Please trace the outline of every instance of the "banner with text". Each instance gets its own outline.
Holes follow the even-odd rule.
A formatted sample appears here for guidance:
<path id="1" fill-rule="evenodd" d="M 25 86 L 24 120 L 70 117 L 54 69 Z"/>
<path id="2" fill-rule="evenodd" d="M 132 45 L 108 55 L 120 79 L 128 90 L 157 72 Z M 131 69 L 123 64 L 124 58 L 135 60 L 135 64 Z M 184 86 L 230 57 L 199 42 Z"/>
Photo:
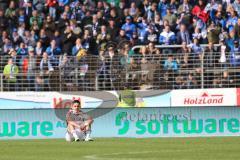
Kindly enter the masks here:
<path id="1" fill-rule="evenodd" d="M 123 91 L 112 91 L 106 92 L 108 91 L 90 92 L 55 92 L 0 92 L 0 109 L 22 109 L 55 108 L 68 108 L 71 104 L 72 100 L 77 99 L 81 101 L 82 108 L 104 108 L 127 107 L 170 107 L 170 92 L 166 90 L 160 91 L 139 91 L 125 90 Z"/>
<path id="2" fill-rule="evenodd" d="M 135 109 L 135 108 L 95 109 L 82 109 L 94 118 L 94 123 L 92 127 L 92 136 L 95 137 L 172 137 L 184 137 L 207 136 L 239 136 L 240 130 L 240 108 L 234 107 L 221 107 L 221 109 L 214 107 L 207 107 L 203 109 L 199 107 L 190 108 L 184 107 L 186 108 L 141 108 Z M 65 116 L 68 110 L 69 109 L 35 109 L 33 110 L 0 110 L 1 117 L 0 124 L 0 139 L 31 139 L 54 138 L 64 138 L 66 131 L 66 127 Z"/>
<path id="3" fill-rule="evenodd" d="M 237 89 L 235 88 L 221 88 L 217 89 L 201 89 L 181 90 L 175 90 L 171 91 L 171 106 L 175 107 L 198 106 L 236 106 L 237 104 Z"/>

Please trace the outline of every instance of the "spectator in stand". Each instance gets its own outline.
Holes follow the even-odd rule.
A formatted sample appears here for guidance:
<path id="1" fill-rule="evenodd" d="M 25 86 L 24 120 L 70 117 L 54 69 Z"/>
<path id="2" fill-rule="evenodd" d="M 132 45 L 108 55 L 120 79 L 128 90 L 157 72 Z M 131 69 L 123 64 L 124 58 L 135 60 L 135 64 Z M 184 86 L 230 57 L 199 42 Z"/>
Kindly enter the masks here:
<path id="1" fill-rule="evenodd" d="M 240 0 L 235 0 L 233 4 L 233 6 L 238 15 L 240 15 Z"/>
<path id="2" fill-rule="evenodd" d="M 219 41 L 219 35 L 221 31 L 221 30 L 219 26 L 216 26 L 214 22 L 211 22 L 211 24 L 208 28 L 207 30 L 207 34 L 208 42 L 210 43 L 217 44 Z"/>
<path id="3" fill-rule="evenodd" d="M 221 47 L 220 48 L 219 63 L 221 68 L 226 69 L 228 65 L 227 64 L 227 60 L 228 54 L 227 53 L 229 52 L 229 48 L 227 46 L 224 41 L 224 39 L 221 39 L 220 42 Z"/>
<path id="4" fill-rule="evenodd" d="M 227 27 L 229 31 L 232 30 L 237 23 L 238 21 L 238 19 L 236 11 L 230 11 L 230 15 L 228 19 L 227 20 L 226 25 L 226 29 Z"/>
<path id="5" fill-rule="evenodd" d="M 164 31 L 160 34 L 159 39 L 159 43 L 161 44 L 170 45 L 175 44 L 176 40 L 176 38 L 175 33 L 170 30 L 170 26 L 165 26 Z"/>
<path id="6" fill-rule="evenodd" d="M 147 16 L 147 20 L 150 22 L 154 22 L 154 20 L 157 14 L 158 14 L 157 9 L 157 4 L 156 3 L 152 3 L 150 8 L 148 9 L 146 14 Z"/>
<path id="7" fill-rule="evenodd" d="M 80 50 L 81 49 L 83 49 L 82 42 L 83 41 L 79 38 L 77 38 L 75 44 L 75 46 L 73 46 L 72 51 L 72 56 L 76 56 Z"/>
<path id="8" fill-rule="evenodd" d="M 190 59 L 191 67 L 194 68 L 198 68 L 202 66 L 200 66 L 203 55 L 203 49 L 200 45 L 198 39 L 195 38 L 193 41 L 193 42 L 194 43 L 189 46 L 191 50 Z"/>
<path id="9" fill-rule="evenodd" d="M 50 42 L 50 38 L 46 35 L 46 31 L 43 29 L 41 29 L 39 35 L 39 40 L 42 44 L 43 48 L 47 48 L 49 46 Z"/>
<path id="10" fill-rule="evenodd" d="M 191 39 L 188 31 L 187 30 L 186 25 L 182 24 L 180 26 L 180 30 L 177 34 L 177 42 L 178 44 L 182 44 L 184 41 L 187 45 L 191 43 L 191 40 L 189 39 Z"/>
<path id="11" fill-rule="evenodd" d="M 38 57 L 42 56 L 44 49 L 43 49 L 41 41 L 38 41 L 36 44 L 35 50 L 36 56 L 40 56 Z"/>
<path id="12" fill-rule="evenodd" d="M 19 54 L 18 56 L 16 50 L 13 49 L 13 48 L 9 50 L 11 51 L 8 52 L 8 57 L 6 58 L 11 58 L 14 65 L 15 64 L 17 66 L 18 66 L 22 65 L 20 63 L 21 58 Z"/>
<path id="13" fill-rule="evenodd" d="M 72 81 L 72 77 L 75 75 L 73 74 L 74 68 L 71 62 L 72 61 L 68 58 L 67 54 L 62 55 L 64 56 L 60 56 L 59 61 L 59 68 L 61 73 L 60 73 L 65 83 L 71 83 Z"/>
<path id="14" fill-rule="evenodd" d="M 198 4 L 194 6 L 192 10 L 192 14 L 193 16 L 197 16 L 199 18 L 204 22 L 206 23 L 207 22 L 209 17 L 208 13 L 206 13 L 205 8 L 206 5 L 204 1 L 202 0 L 198 0 Z"/>
<path id="15" fill-rule="evenodd" d="M 46 50 L 46 54 L 47 53 L 49 57 L 55 57 L 61 55 L 61 50 L 57 45 L 56 47 L 56 42 L 57 41 L 53 40 L 52 39 L 51 44 Z"/>
<path id="16" fill-rule="evenodd" d="M 148 28 L 147 37 L 147 41 L 145 42 L 151 43 L 149 42 L 156 43 L 158 42 L 158 33 L 157 33 L 155 28 L 153 27 L 155 26 L 149 26 Z"/>
<path id="17" fill-rule="evenodd" d="M 165 17 L 167 13 L 167 7 L 168 5 L 167 0 L 161 0 L 158 5 L 158 10 L 161 15 L 161 18 Z"/>
<path id="18" fill-rule="evenodd" d="M 163 18 L 163 20 L 168 20 L 169 24 L 172 29 L 176 28 L 176 23 L 177 19 L 176 15 L 172 13 L 170 6 L 168 6 L 167 9 L 167 13 Z"/>
<path id="19" fill-rule="evenodd" d="M 123 51 L 121 53 L 120 58 L 121 56 L 120 60 L 121 68 L 124 70 L 126 70 L 128 66 L 130 63 L 131 58 L 128 53 L 129 51 L 128 46 L 124 47 Z"/>
<path id="20" fill-rule="evenodd" d="M 159 49 L 156 48 L 154 42 L 149 42 L 147 47 L 148 47 L 149 54 L 152 55 L 160 55 L 160 53 Z"/>
<path id="21" fill-rule="evenodd" d="M 116 8 L 112 8 L 110 11 L 110 16 L 109 14 L 108 20 L 112 20 L 116 26 L 118 28 L 119 28 L 121 24 L 120 25 L 121 21 L 120 18 L 117 12 L 117 9 Z"/>
<path id="22" fill-rule="evenodd" d="M 169 54 L 167 58 L 164 62 L 164 69 L 167 71 L 177 71 L 178 70 L 178 66 L 177 62 L 174 58 L 172 54 Z"/>
<path id="23" fill-rule="evenodd" d="M 128 39 L 126 35 L 126 34 L 125 30 L 120 29 L 122 30 L 119 31 L 119 35 L 116 39 L 116 41 L 119 45 L 120 42 L 127 41 Z"/>
<path id="24" fill-rule="evenodd" d="M 5 38 L 7 39 L 4 39 L 3 43 L 3 47 L 2 45 L 3 49 L 2 50 L 4 55 L 6 55 L 10 50 L 11 49 L 13 48 L 13 45 L 10 39 L 9 38 Z"/>
<path id="25" fill-rule="evenodd" d="M 22 7 L 20 4 L 20 8 L 21 6 L 24 10 L 27 20 L 29 20 L 30 16 L 31 17 L 33 9 L 32 1 L 30 0 L 25 0 L 22 5 Z"/>
<path id="26" fill-rule="evenodd" d="M 132 2 L 130 8 L 129 7 L 129 12 L 130 16 L 135 17 L 137 13 L 137 7 L 135 2 Z"/>
<path id="27" fill-rule="evenodd" d="M 191 49 L 189 48 L 188 47 L 186 42 L 183 42 L 182 44 L 182 48 L 178 51 L 177 58 L 178 63 L 180 68 L 191 68 L 189 67 L 190 65 L 189 66 L 190 61 L 189 63 Z"/>
<path id="28" fill-rule="evenodd" d="M 138 34 L 135 32 L 133 32 L 133 35 L 131 39 L 130 40 L 131 46 L 133 46 L 141 44 L 141 43 L 138 38 Z"/>
<path id="29" fill-rule="evenodd" d="M 124 25 L 120 28 L 126 32 L 126 35 L 129 41 L 131 39 L 133 32 L 136 32 L 136 26 L 133 22 L 132 24 L 132 18 L 129 16 L 126 17 L 126 22 L 127 23 L 123 24 Z"/>
<path id="30" fill-rule="evenodd" d="M 231 50 L 231 56 L 230 60 L 231 66 L 235 67 L 240 66 L 240 50 L 239 41 L 235 40 L 234 42 L 234 46 Z"/>
<path id="31" fill-rule="evenodd" d="M 207 36 L 207 29 L 206 22 L 205 24 L 202 20 L 195 16 L 194 18 L 193 16 L 193 26 L 194 28 L 198 28 L 200 30 L 203 41 Z"/>
<path id="32" fill-rule="evenodd" d="M 140 57 L 146 57 L 149 53 L 147 46 L 143 46 L 140 48 L 139 55 L 140 53 Z"/>
<path id="33" fill-rule="evenodd" d="M 1 0 L 0 3 L 0 9 L 6 9 L 7 8 L 7 4 L 8 2 L 4 0 Z"/>
<path id="34" fill-rule="evenodd" d="M 57 41 L 53 40 L 52 39 L 51 44 L 46 50 L 46 54 L 47 53 L 50 59 L 51 63 L 53 66 L 53 67 L 57 67 L 58 65 L 58 56 L 60 56 L 62 52 L 60 48 L 57 46 L 56 47 L 56 42 Z"/>
<path id="35" fill-rule="evenodd" d="M 138 25 L 137 23 L 138 31 L 138 35 L 139 39 L 142 44 L 146 43 L 146 41 L 148 33 L 148 21 L 146 17 L 139 17 L 138 20 Z"/>
<path id="36" fill-rule="evenodd" d="M 43 22 L 41 17 L 39 16 L 37 11 L 35 9 L 32 13 L 32 17 L 30 19 L 30 25 L 31 27 L 34 23 L 35 22 L 36 22 L 38 27 L 41 28 Z"/>
<path id="37" fill-rule="evenodd" d="M 84 35 L 82 37 L 82 44 L 84 49 L 88 51 L 92 54 L 94 54 L 94 52 L 91 53 L 90 51 L 95 49 L 93 48 L 96 48 L 96 44 L 92 34 L 91 33 L 89 29 L 85 29 L 84 31 Z"/>
<path id="38" fill-rule="evenodd" d="M 67 13 L 64 12 L 61 16 L 59 20 L 58 27 L 58 31 L 59 29 L 60 33 L 64 33 L 64 31 L 67 25 L 68 27 L 69 23 L 69 19 Z"/>
<path id="39" fill-rule="evenodd" d="M 27 90 L 34 91 L 34 86 L 35 76 L 37 69 L 37 63 L 36 59 L 37 60 L 35 56 L 35 52 L 33 47 L 29 47 L 28 52 L 28 58 L 27 56 L 24 60 L 25 62 L 25 66 L 23 68 L 25 71 L 27 79 L 27 86 L 28 84 Z"/>
<path id="40" fill-rule="evenodd" d="M 69 0 L 57 0 L 58 2 L 58 6 L 61 11 L 64 10 L 64 6 L 66 6 L 69 2 Z"/>
<path id="41" fill-rule="evenodd" d="M 104 77 L 107 79 L 102 80 L 106 83 L 105 84 L 106 87 L 112 89 L 110 90 L 115 90 L 117 86 L 114 84 L 118 83 L 118 76 L 120 75 L 119 72 L 119 68 L 120 66 L 119 61 L 119 57 L 115 52 L 113 47 L 111 46 L 107 48 L 109 49 L 108 50 L 105 57 L 106 59 L 105 61 L 107 77 Z"/>
<path id="42" fill-rule="evenodd" d="M 207 41 L 207 38 L 206 38 L 204 33 L 201 33 L 199 28 L 197 27 L 194 29 L 194 33 L 192 35 L 192 39 L 198 39 L 198 40 L 201 44 L 206 42 L 204 41 Z"/>
<path id="43" fill-rule="evenodd" d="M 16 3 L 14 1 L 10 1 L 9 7 L 6 9 L 5 14 L 6 18 L 8 19 L 8 23 L 10 28 L 8 29 L 13 30 L 11 29 L 16 28 L 17 24 L 16 25 L 17 14 Z"/>
<path id="44" fill-rule="evenodd" d="M 209 42 L 208 46 L 205 50 L 204 60 L 204 64 L 206 68 L 209 67 L 216 67 L 217 65 L 217 61 L 218 57 L 217 52 L 218 50 L 215 48 L 213 43 L 211 42 Z"/>
<path id="45" fill-rule="evenodd" d="M 7 87 L 7 91 L 16 91 L 17 87 L 17 76 L 19 71 L 18 66 L 14 64 L 12 58 L 9 58 L 8 61 L 7 65 L 5 65 L 3 73 L 5 81 Z"/>
<path id="46" fill-rule="evenodd" d="M 227 38 L 226 39 L 226 43 L 230 49 L 231 50 L 235 49 L 234 48 L 234 41 L 237 41 L 238 40 L 236 34 L 235 35 L 235 30 L 233 29 L 231 30 L 230 31 Z"/>
<path id="47" fill-rule="evenodd" d="M 48 57 L 48 53 L 46 52 L 44 52 L 42 58 L 41 62 L 40 63 L 40 76 L 42 77 L 44 84 L 44 88 L 47 90 L 51 89 L 48 87 L 50 87 L 49 84 L 49 77 L 52 73 L 54 70 L 53 65 L 51 63 L 50 59 Z"/>
<path id="48" fill-rule="evenodd" d="M 211 19 L 215 24 L 216 25 L 221 26 L 223 28 L 227 27 L 226 26 L 226 20 L 223 14 L 223 12 L 219 11 L 217 11 L 213 13 L 211 17 Z"/>
<path id="49" fill-rule="evenodd" d="M 164 60 L 164 67 L 163 65 L 164 69 L 166 75 L 167 74 L 169 79 L 168 79 L 170 83 L 171 87 L 172 88 L 175 82 L 175 80 L 174 82 L 176 75 L 177 77 L 177 73 L 179 68 L 178 69 L 178 64 L 173 55 L 172 54 L 168 54 L 168 56 L 166 60 Z"/>
<path id="50" fill-rule="evenodd" d="M 240 18 L 238 18 L 238 22 L 234 27 L 235 32 L 236 30 L 236 35 L 239 40 L 240 38 Z"/>
<path id="51" fill-rule="evenodd" d="M 190 15 L 192 8 L 193 7 L 189 4 L 188 0 L 183 0 L 183 4 L 180 5 L 178 9 L 178 14 L 180 14 L 179 21 L 178 19 L 179 23 L 179 24 L 183 23 L 187 26 L 190 25 L 191 17 L 191 13 Z"/>
<path id="52" fill-rule="evenodd" d="M 59 30 L 55 30 L 53 35 L 52 40 L 55 40 L 56 42 L 56 46 L 62 46 L 62 34 L 61 36 Z"/>
<path id="53" fill-rule="evenodd" d="M 33 0 L 33 6 L 36 10 L 40 12 L 40 13 L 43 12 L 44 8 L 44 6 L 45 2 L 41 0 Z"/>
<path id="54" fill-rule="evenodd" d="M 107 73 L 107 68 L 105 59 L 104 50 L 100 50 L 98 59 L 96 60 L 98 60 L 97 63 L 97 74 L 99 86 L 100 89 L 104 89 L 103 88 L 105 84 L 106 77 L 108 76 Z"/>
<path id="55" fill-rule="evenodd" d="M 202 73 L 199 63 L 204 59 L 208 65 L 215 64 L 227 68 L 226 63 L 232 62 L 233 67 L 237 62 L 237 48 L 234 42 L 239 40 L 240 36 L 239 31 L 240 22 L 239 18 L 240 10 L 240 0 L 230 0 L 218 1 L 214 0 L 206 1 L 200 0 L 196 1 L 185 0 L 179 1 L 173 0 L 145 1 L 122 1 L 114 3 L 110 0 L 104 1 L 97 1 L 87 0 L 87 2 L 71 0 L 24 0 L 12 1 L 0 1 L 0 47 L 1 48 L 0 57 L 1 61 L 9 57 L 15 58 L 23 55 L 16 55 L 15 51 L 8 55 L 9 50 L 15 50 L 23 52 L 26 48 L 32 47 L 35 49 L 38 69 L 44 51 L 50 51 L 52 39 L 57 43 L 54 45 L 62 51 L 57 55 L 62 57 L 62 53 L 77 55 L 79 53 L 73 53 L 79 48 L 84 49 L 88 56 L 100 54 L 97 48 L 106 49 L 110 42 L 115 45 L 116 51 L 114 60 L 120 61 L 117 51 L 127 44 L 131 46 L 141 44 L 147 45 L 158 44 L 170 45 L 179 44 L 183 44 L 182 53 L 175 56 L 179 68 L 197 69 L 197 72 L 194 78 L 199 79 Z M 210 53 L 215 53 L 213 45 L 218 44 L 221 40 L 220 52 L 213 55 L 211 54 L 203 56 L 200 44 L 208 44 Z M 151 59 L 147 59 L 147 65 L 158 63 L 155 54 L 150 54 Z M 173 54 L 176 50 L 163 48 L 160 60 L 166 53 Z M 24 58 L 16 61 L 21 73 L 24 62 Z M 58 56 L 55 62 L 49 57 L 51 64 L 58 68 Z M 181 83 L 183 74 L 173 79 Z M 80 38 L 81 45 L 76 45 L 76 38 Z M 229 75 L 234 83 L 237 82 L 233 76 L 230 72 Z M 169 80 L 172 76 L 166 74 L 164 78 Z M 140 60 L 134 57 L 134 62 L 140 63 Z M 25 44 L 25 49 L 20 47 L 21 42 Z M 156 53 L 152 49 L 148 49 L 148 52 Z M 189 48 L 193 53 L 192 55 L 188 52 Z M 37 78 L 41 83 L 41 75 Z M 102 40 L 105 34 L 109 36 Z M 53 74 L 58 74 L 55 69 Z M 226 53 L 230 51 L 230 56 Z M 5 66 L 0 66 L 2 70 Z M 193 44 L 189 43 L 193 40 Z M 131 51 L 131 47 L 127 50 Z M 214 58 L 214 62 L 210 61 Z M 217 63 L 220 59 L 220 64 Z M 1 8 L 2 5 L 6 7 Z M 75 51 L 72 50 L 76 47 Z"/>
<path id="56" fill-rule="evenodd" d="M 0 32 L 2 32 L 8 28 L 8 21 L 4 14 L 4 13 L 3 9 L 0 9 Z"/>
<path id="57" fill-rule="evenodd" d="M 26 45 L 27 46 L 35 46 L 36 44 L 36 42 L 38 38 L 35 34 L 35 32 L 31 32 L 27 30 L 23 33 L 25 34 L 22 36 L 23 40 L 23 41 Z"/>
<path id="58" fill-rule="evenodd" d="M 39 92 L 40 91 L 44 91 L 45 90 L 46 92 L 47 88 L 46 90 L 45 87 L 43 76 L 42 77 L 39 73 L 37 76 L 36 74 L 35 84 L 34 82 L 35 90 L 35 91 Z"/>
<path id="59" fill-rule="evenodd" d="M 101 27 L 101 31 L 100 32 L 97 36 L 97 37 L 96 41 L 98 45 L 106 45 L 109 40 L 110 40 L 111 36 L 108 32 L 107 34 L 107 30 L 106 26 L 102 25 Z"/>
<path id="60" fill-rule="evenodd" d="M 22 63 L 23 59 L 26 58 L 27 54 L 28 56 L 28 50 L 26 45 L 22 42 L 21 44 L 20 42 L 20 46 L 18 50 L 17 51 L 17 56 L 18 54 L 21 58 L 21 62 L 19 63 Z"/>
<path id="61" fill-rule="evenodd" d="M 158 13 L 155 17 L 154 21 L 153 25 L 154 24 L 156 31 L 157 32 L 159 33 L 161 29 L 162 24 L 163 26 L 163 21 L 161 19 L 159 14 Z"/>
<path id="62" fill-rule="evenodd" d="M 57 0 L 46 0 L 46 2 L 45 7 L 46 5 L 49 9 L 49 14 L 53 19 L 54 21 L 56 17 L 56 10 L 57 4 Z"/>
<path id="63" fill-rule="evenodd" d="M 47 16 L 45 22 L 44 20 L 43 27 L 45 31 L 46 29 L 46 35 L 49 37 L 53 37 L 53 34 L 56 29 L 56 27 L 55 23 L 52 19 L 51 16 Z"/>
<path id="64" fill-rule="evenodd" d="M 107 33 L 109 33 L 111 35 L 110 38 L 111 41 L 116 41 L 116 37 L 118 36 L 119 30 L 118 25 L 116 25 L 115 21 L 113 19 L 109 19 L 108 23 L 109 21 L 109 25 L 107 29 Z"/>
<path id="65" fill-rule="evenodd" d="M 15 48 L 19 47 L 20 43 L 24 42 L 23 41 L 23 38 L 19 35 L 16 29 L 14 29 L 12 34 L 11 37 L 12 35 L 11 39 L 13 43 L 14 48 Z"/>
<path id="66" fill-rule="evenodd" d="M 169 2 L 168 6 L 171 10 L 172 13 L 177 14 L 177 9 L 179 4 L 177 0 L 170 0 L 170 4 Z"/>
<path id="67" fill-rule="evenodd" d="M 185 88 L 188 89 L 193 89 L 198 88 L 198 86 L 197 79 L 196 79 L 194 74 L 193 73 L 189 73 L 187 76 L 187 78 L 185 84 Z"/>

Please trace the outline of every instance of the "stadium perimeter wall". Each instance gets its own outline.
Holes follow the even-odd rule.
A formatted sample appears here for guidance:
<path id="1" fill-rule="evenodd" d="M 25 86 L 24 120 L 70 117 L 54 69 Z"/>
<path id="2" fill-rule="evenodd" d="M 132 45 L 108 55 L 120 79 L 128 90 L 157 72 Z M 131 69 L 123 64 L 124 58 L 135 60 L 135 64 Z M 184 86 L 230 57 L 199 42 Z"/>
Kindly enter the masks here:
<path id="1" fill-rule="evenodd" d="M 72 99 L 77 99 L 81 100 L 83 110 L 94 117 L 95 122 L 92 127 L 93 137 L 175 137 L 210 136 L 238 136 L 240 132 L 240 111 L 238 107 L 240 100 L 240 89 L 234 88 L 229 89 L 214 89 L 192 90 L 156 91 L 147 91 L 95 92 L 80 92 L 70 93 L 48 92 L 0 92 L 0 113 L 1 117 L 0 124 L 0 139 L 30 139 L 53 138 L 63 138 L 66 131 L 66 126 L 65 117 Z"/>

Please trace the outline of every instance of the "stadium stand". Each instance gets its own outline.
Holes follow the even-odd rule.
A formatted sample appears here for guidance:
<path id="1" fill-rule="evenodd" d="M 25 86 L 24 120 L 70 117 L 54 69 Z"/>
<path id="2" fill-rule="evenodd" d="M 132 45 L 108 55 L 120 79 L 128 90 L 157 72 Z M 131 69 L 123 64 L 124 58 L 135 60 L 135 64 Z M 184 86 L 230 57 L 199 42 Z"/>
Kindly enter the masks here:
<path id="1" fill-rule="evenodd" d="M 0 0 L 0 91 L 82 91 L 105 90 L 120 90 L 127 86 L 133 89 L 177 89 L 239 87 L 240 75 L 239 69 L 240 61 L 240 48 L 239 44 L 240 30 L 240 0 L 179 0 L 109 0 L 103 1 L 87 0 L 83 1 L 77 0 L 22 0 L 8 1 Z"/>

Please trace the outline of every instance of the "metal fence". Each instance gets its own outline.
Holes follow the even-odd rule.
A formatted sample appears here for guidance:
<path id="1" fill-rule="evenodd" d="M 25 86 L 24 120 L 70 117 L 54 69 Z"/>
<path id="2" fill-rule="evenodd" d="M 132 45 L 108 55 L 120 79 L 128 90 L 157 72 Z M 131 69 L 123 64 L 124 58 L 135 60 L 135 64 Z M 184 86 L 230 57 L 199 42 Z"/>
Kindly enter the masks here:
<path id="1" fill-rule="evenodd" d="M 135 90 L 168 89 L 184 89 L 205 88 L 240 87 L 240 71 L 239 73 L 240 60 L 238 56 L 240 53 L 234 53 L 235 57 L 233 57 L 233 53 L 226 53 L 225 60 L 221 58 L 221 53 L 217 52 L 205 52 L 200 54 L 192 53 L 183 53 L 151 54 L 144 55 L 136 54 L 131 56 L 117 53 L 112 57 L 106 53 L 102 56 L 87 55 L 80 57 L 63 56 L 57 57 L 48 57 L 45 61 L 40 57 L 31 57 L 31 61 L 29 57 L 21 57 L 18 59 L 13 59 L 15 65 L 6 66 L 8 62 L 8 57 L 1 56 L 0 61 L 0 90 L 3 91 L 84 91 L 107 90 L 121 90 L 125 88 L 130 88 Z M 15 69 L 16 65 L 19 70 Z"/>

